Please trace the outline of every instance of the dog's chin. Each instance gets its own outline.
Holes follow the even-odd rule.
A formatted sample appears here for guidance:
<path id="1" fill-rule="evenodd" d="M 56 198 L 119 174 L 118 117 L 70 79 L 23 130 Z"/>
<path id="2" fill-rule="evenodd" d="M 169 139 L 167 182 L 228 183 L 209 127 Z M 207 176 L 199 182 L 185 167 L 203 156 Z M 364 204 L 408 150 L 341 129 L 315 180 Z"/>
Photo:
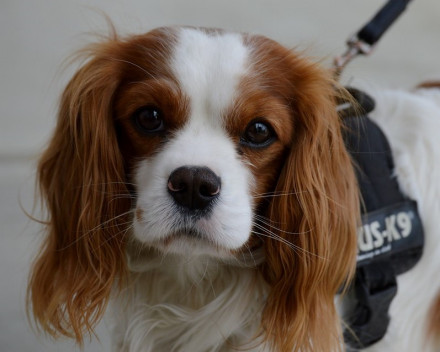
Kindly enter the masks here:
<path id="1" fill-rule="evenodd" d="M 208 235 L 200 232 L 194 229 L 186 229 L 170 233 L 162 238 L 151 243 L 147 243 L 148 246 L 160 251 L 165 255 L 172 254 L 188 257 L 201 256 L 206 256 L 223 260 L 233 258 L 235 250 L 227 247 L 210 239 Z"/>
<path id="2" fill-rule="evenodd" d="M 149 268 L 154 267 L 158 262 L 161 266 L 169 261 L 174 264 L 176 260 L 185 263 L 191 263 L 199 259 L 212 261 L 226 265 L 230 265 L 239 267 L 254 268 L 259 265 L 264 261 L 264 254 L 263 249 L 259 242 L 250 240 L 238 248 L 230 248 L 225 244 L 210 239 L 208 235 L 200 232 L 194 229 L 186 229 L 172 232 L 158 239 L 150 241 L 146 240 L 141 240 L 135 236 L 128 243 L 127 250 L 129 267 L 131 271 L 138 272 L 142 272 Z"/>

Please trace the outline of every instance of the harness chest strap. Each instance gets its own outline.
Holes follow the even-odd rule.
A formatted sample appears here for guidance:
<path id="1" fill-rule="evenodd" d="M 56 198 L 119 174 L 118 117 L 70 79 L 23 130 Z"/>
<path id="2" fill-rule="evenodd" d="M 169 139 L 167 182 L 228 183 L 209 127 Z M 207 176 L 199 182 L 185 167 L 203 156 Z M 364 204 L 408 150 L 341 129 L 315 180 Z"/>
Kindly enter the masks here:
<path id="1" fill-rule="evenodd" d="M 388 311 L 392 301 L 398 291 L 396 276 L 411 269 L 419 260 L 423 251 L 424 238 L 423 229 L 416 203 L 401 193 L 397 180 L 394 176 L 394 164 L 389 144 L 381 129 L 365 115 L 374 108 L 374 101 L 364 93 L 354 89 L 348 89 L 361 105 L 364 114 L 356 117 L 355 110 L 347 104 L 339 111 L 346 127 L 344 135 L 346 145 L 356 166 L 356 172 L 363 202 L 362 226 L 358 229 L 358 251 L 356 275 L 350 294 L 355 297 L 356 304 L 346 319 L 350 328 L 345 330 L 344 338 L 348 346 L 356 349 L 367 347 L 380 340 L 385 334 L 390 320 Z"/>

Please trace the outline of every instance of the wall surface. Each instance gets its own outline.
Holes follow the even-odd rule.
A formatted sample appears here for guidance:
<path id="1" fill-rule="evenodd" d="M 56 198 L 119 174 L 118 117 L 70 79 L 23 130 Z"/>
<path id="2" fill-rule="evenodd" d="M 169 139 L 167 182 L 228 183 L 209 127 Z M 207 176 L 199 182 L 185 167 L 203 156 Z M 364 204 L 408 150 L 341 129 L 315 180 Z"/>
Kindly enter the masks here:
<path id="1" fill-rule="evenodd" d="M 73 344 L 65 341 L 55 342 L 33 334 L 26 321 L 24 301 L 27 274 L 30 260 L 39 245 L 38 226 L 27 219 L 22 209 L 31 212 L 33 205 L 33 173 L 36 157 L 41 151 L 54 125 L 57 102 L 62 88 L 72 74 L 74 67 L 64 67 L 63 62 L 76 50 L 93 40 L 91 33 L 105 33 L 107 28 L 102 12 L 110 17 L 120 34 L 145 32 L 157 26 L 182 24 L 198 26 L 220 27 L 232 30 L 263 34 L 279 41 L 288 47 L 304 49 L 312 56 L 323 61 L 323 65 L 330 65 L 332 58 L 344 51 L 346 38 L 360 28 L 385 2 L 377 0 L 224 0 L 220 1 L 204 0 L 133 0 L 129 1 L 115 0 L 0 0 L 0 317 L 0 352 L 77 351 Z M 358 59 L 349 66 L 342 79 L 344 83 L 365 85 L 372 87 L 410 88 L 422 80 L 434 78 L 440 79 L 440 2 L 436 0 L 414 0 L 407 11 L 384 37 L 371 57 Z M 104 323 L 98 329 L 100 343 L 95 339 L 85 347 L 85 351 L 109 351 L 109 336 Z"/>

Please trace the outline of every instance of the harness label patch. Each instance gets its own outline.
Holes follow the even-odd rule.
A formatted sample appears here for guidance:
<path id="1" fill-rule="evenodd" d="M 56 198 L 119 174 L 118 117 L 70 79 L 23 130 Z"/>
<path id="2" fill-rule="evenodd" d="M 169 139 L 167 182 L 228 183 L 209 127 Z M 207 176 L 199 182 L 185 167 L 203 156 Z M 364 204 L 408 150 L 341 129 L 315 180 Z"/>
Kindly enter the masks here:
<path id="1" fill-rule="evenodd" d="M 373 258 L 395 254 L 423 245 L 423 231 L 420 219 L 418 215 L 417 206 L 415 202 L 409 201 L 388 207 L 363 215 L 362 220 L 362 225 L 358 230 L 358 253 L 357 260 L 358 264 L 368 261 Z"/>

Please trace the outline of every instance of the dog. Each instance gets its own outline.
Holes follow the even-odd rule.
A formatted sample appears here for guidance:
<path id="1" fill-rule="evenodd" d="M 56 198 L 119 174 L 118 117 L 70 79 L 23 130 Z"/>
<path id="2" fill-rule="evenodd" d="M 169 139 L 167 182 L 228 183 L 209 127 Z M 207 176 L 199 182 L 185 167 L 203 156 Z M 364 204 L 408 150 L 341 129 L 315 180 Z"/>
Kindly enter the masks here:
<path id="1" fill-rule="evenodd" d="M 355 272 L 361 201 L 352 160 L 344 144 L 340 117 L 336 110 L 336 100 L 342 93 L 329 70 L 265 37 L 204 28 L 168 27 L 124 39 L 115 35 L 82 51 L 87 59 L 68 84 L 62 95 L 55 132 L 38 165 L 38 185 L 47 210 L 46 237 L 30 274 L 28 300 L 37 324 L 51 336 L 70 336 L 80 344 L 106 313 L 112 324 L 113 350 L 131 352 L 168 351 L 344 351 L 342 309 L 345 302 L 334 299 L 348 285 Z M 440 326 L 440 247 L 437 218 L 440 213 L 440 141 L 439 94 L 425 90 L 414 94 L 399 92 L 378 94 L 374 119 L 389 137 L 396 163 L 395 173 L 403 191 L 418 202 L 425 228 L 426 247 L 422 258 L 413 270 L 398 277 L 399 291 L 390 308 L 391 322 L 385 337 L 368 351 L 439 351 Z"/>

